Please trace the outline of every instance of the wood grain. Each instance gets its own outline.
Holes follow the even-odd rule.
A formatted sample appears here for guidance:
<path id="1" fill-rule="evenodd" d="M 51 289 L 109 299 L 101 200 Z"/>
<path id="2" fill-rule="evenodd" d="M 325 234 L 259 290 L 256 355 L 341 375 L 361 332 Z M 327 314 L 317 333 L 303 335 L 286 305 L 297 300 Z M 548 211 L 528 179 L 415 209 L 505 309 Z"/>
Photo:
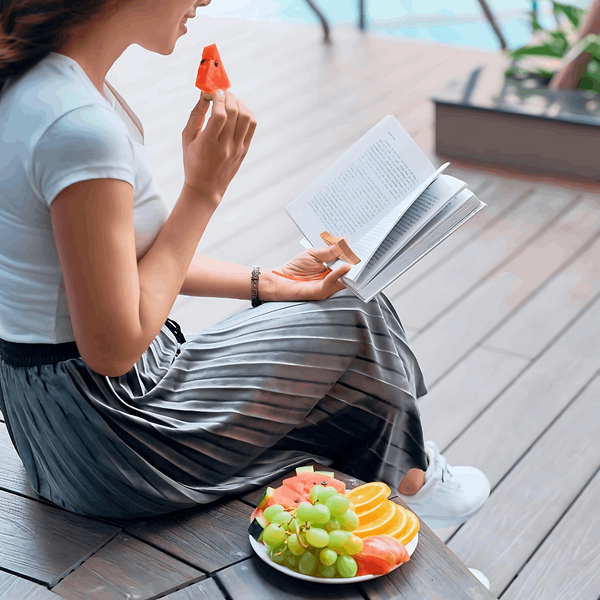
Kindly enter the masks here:
<path id="1" fill-rule="evenodd" d="M 271 600 L 293 599 L 298 600 L 314 600 L 335 598 L 337 600 L 365 600 L 357 585 L 347 584 L 337 586 L 318 584 L 302 581 L 280 573 L 266 564 L 256 556 L 218 572 L 215 577 L 225 590 L 228 597 L 232 600 L 246 600 L 250 599 Z"/>
<path id="2" fill-rule="evenodd" d="M 598 441 L 598 424 L 600 420 L 600 378 L 596 377 L 558 418 L 497 487 L 481 511 L 459 530 L 448 545 L 463 562 L 484 572 L 491 582 L 492 591 L 499 596 L 518 573 L 522 565 L 527 561 L 600 466 L 600 445 Z M 562 556 L 564 549 L 560 546 L 553 546 L 556 556 Z"/>
<path id="3" fill-rule="evenodd" d="M 600 513 L 600 473 L 596 472 L 593 478 L 525 566 L 502 596 L 502 600 L 528 600 L 534 598 L 551 598 L 555 600 L 597 600 L 600 587 L 600 521 L 597 517 Z"/>
<path id="4" fill-rule="evenodd" d="M 208 578 L 206 579 L 165 596 L 161 596 L 161 600 L 225 600 L 225 597 L 213 579 Z"/>
<path id="5" fill-rule="evenodd" d="M 86 559 L 119 531 L 118 527 L 65 511 L 48 504 L 39 502 L 0 490 L 0 567 L 51 586 Z"/>
<path id="6" fill-rule="evenodd" d="M 413 337 L 413 349 L 418 357 L 428 381 L 432 384 L 478 344 L 482 342 L 531 296 L 555 274 L 561 271 L 565 264 L 574 258 L 585 243 L 592 238 L 600 221 L 599 203 L 595 197 L 585 197 L 568 211 L 510 260 L 488 276 L 459 303 L 450 309 L 422 334 Z"/>
<path id="7" fill-rule="evenodd" d="M 59 596 L 50 591 L 45 587 L 12 574 L 0 570 L 0 598 L 3 600 L 59 600 Z"/>
<path id="8" fill-rule="evenodd" d="M 119 534 L 111 542 L 101 549 L 52 589 L 66 600 L 128 600 L 132 598 L 147 599 L 179 589 L 182 585 L 203 579 L 204 575 L 199 571 L 129 535 Z"/>
<path id="9" fill-rule="evenodd" d="M 588 303 L 593 300 L 600 291 L 600 239 L 597 240 L 583 253 L 570 263 L 546 285 L 520 310 L 509 321 L 486 340 L 485 347 L 510 351 L 517 350 L 520 354 L 533 358 L 539 354 L 563 328 L 567 326 Z"/>
<path id="10" fill-rule="evenodd" d="M 128 526 L 126 531 L 206 572 L 211 572 L 253 555 L 248 538 L 248 527 L 253 508 L 237 500 L 225 499 L 214 503 L 156 518 L 142 520 Z"/>
<path id="11" fill-rule="evenodd" d="M 563 409 L 574 396 L 594 375 L 600 363 L 600 346 L 597 341 L 600 335 L 600 323 L 595 302 L 545 353 L 517 378 L 487 410 L 473 422 L 465 432 L 445 450 L 445 456 L 451 465 L 469 464 L 482 469 L 494 487 L 527 450 L 534 441 Z M 576 429 L 571 435 L 577 437 Z"/>

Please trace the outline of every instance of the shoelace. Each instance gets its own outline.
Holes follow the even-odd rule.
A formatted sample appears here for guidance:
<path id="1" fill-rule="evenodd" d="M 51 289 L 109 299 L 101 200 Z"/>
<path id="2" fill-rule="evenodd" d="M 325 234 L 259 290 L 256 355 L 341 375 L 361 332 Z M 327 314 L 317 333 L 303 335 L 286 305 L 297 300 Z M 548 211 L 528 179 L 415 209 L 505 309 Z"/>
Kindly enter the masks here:
<path id="1" fill-rule="evenodd" d="M 442 472 L 441 478 L 443 483 L 444 481 L 445 483 L 444 477 L 444 473 L 448 473 L 448 476 L 452 477 L 452 473 L 450 471 L 445 458 L 440 454 L 438 454 L 436 458 L 436 467 L 437 467 L 441 468 Z"/>

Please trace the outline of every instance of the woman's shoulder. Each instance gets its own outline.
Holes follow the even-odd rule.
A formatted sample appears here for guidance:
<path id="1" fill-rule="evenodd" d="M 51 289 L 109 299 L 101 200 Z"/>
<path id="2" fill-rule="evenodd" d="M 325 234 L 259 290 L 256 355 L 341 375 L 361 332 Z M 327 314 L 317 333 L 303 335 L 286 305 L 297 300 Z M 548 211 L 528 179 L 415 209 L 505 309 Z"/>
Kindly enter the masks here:
<path id="1" fill-rule="evenodd" d="M 50 54 L 21 76 L 8 82 L 0 97 L 0 128 L 8 134 L 2 137 L 6 140 L 19 140 L 22 146 L 32 150 L 43 135 L 58 122 L 66 119 L 76 122 L 78 116 L 81 121 L 104 130 L 112 129 L 123 133 L 122 124 L 108 100 L 102 96 L 89 80 L 79 65 L 69 57 L 54 53 Z"/>

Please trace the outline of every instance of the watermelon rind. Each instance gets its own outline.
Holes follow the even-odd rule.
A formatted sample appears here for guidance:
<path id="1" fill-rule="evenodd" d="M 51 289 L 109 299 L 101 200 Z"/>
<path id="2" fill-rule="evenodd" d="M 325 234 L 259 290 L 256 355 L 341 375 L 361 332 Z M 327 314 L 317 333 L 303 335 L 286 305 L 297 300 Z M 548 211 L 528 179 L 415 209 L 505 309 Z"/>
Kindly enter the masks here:
<path id="1" fill-rule="evenodd" d="M 249 534 L 257 541 L 260 542 L 262 541 L 262 537 L 264 530 L 267 525 L 266 519 L 261 516 L 257 516 L 251 523 L 248 529 Z"/>
<path id="2" fill-rule="evenodd" d="M 316 471 L 315 473 L 333 478 L 335 477 L 335 473 L 334 472 L 320 471 Z"/>
<path id="3" fill-rule="evenodd" d="M 270 498 L 272 497 L 274 493 L 274 489 L 270 487 L 267 487 L 267 488 L 259 500 L 256 506 L 256 508 L 262 508 L 266 506 Z"/>
<path id="4" fill-rule="evenodd" d="M 296 468 L 296 474 L 299 474 L 305 472 L 314 472 L 314 467 L 312 466 L 303 466 L 305 467 L 300 467 Z"/>

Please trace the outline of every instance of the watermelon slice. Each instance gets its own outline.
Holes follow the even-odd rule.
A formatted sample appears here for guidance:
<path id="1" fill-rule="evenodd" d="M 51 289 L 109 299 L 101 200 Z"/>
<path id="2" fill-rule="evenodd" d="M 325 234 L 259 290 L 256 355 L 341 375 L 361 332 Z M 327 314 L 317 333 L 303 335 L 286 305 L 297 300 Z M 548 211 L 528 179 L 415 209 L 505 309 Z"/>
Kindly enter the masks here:
<path id="1" fill-rule="evenodd" d="M 212 44 L 203 48 L 202 57 L 198 71 L 195 85 L 202 91 L 212 93 L 219 89 L 226 90 L 230 88 L 231 84 L 222 63 L 216 44 Z"/>
<path id="2" fill-rule="evenodd" d="M 283 480 L 283 486 L 286 486 L 306 498 L 310 498 L 310 491 L 315 485 L 332 486 L 338 491 L 338 493 L 344 494 L 346 490 L 345 483 L 335 479 L 327 474 L 320 474 L 313 472 L 302 472 L 293 477 Z"/>

